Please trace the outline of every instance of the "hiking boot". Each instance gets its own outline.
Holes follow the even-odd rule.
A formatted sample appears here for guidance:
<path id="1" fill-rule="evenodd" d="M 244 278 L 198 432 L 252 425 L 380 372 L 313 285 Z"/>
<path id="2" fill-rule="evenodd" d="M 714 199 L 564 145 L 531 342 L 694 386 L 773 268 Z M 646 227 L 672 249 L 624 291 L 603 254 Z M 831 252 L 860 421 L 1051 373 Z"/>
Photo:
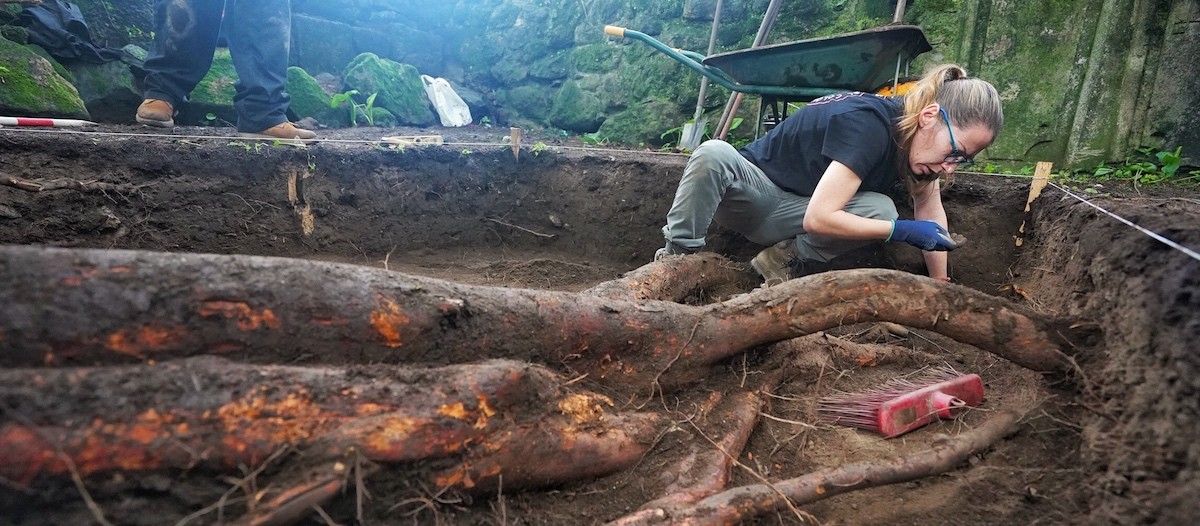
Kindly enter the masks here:
<path id="1" fill-rule="evenodd" d="M 317 135 L 312 131 L 300 128 L 290 122 L 284 122 L 257 133 L 241 133 L 240 135 L 244 137 L 254 138 L 279 139 L 289 143 L 298 141 L 301 145 L 305 141 L 316 139 Z"/>
<path id="2" fill-rule="evenodd" d="M 667 242 L 666 246 L 657 250 L 654 255 L 653 261 L 659 261 L 667 256 L 676 255 L 685 255 L 693 253 L 695 251 L 690 251 L 682 248 L 670 242 Z"/>
<path id="3" fill-rule="evenodd" d="M 763 278 L 765 287 L 771 287 L 782 283 L 792 278 L 792 268 L 796 260 L 794 240 L 790 239 L 780 242 L 759 252 L 750 262 L 755 271 Z"/>
<path id="4" fill-rule="evenodd" d="M 138 108 L 136 114 L 136 121 L 144 125 L 163 128 L 172 128 L 174 124 L 173 120 L 174 110 L 171 104 L 166 101 L 158 99 L 145 99 Z"/>

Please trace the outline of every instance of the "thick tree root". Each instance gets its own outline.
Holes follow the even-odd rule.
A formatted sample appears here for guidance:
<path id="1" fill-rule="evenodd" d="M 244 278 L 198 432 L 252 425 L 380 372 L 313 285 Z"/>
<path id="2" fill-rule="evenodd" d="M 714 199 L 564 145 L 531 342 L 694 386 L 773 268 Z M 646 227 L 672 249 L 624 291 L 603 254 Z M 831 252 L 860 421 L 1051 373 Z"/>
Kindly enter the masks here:
<path id="1" fill-rule="evenodd" d="M 328 463 L 361 456 L 378 463 L 427 462 L 427 466 L 413 471 L 438 488 L 489 491 L 503 475 L 506 488 L 536 487 L 616 472 L 636 461 L 656 435 L 660 417 L 643 413 L 614 414 L 606 397 L 562 387 L 565 380 L 543 368 L 510 361 L 494 361 L 429 370 L 414 370 L 390 366 L 350 369 L 241 365 L 208 356 L 150 366 L 0 371 L 0 394 L 5 418 L 0 423 L 0 477 L 25 485 L 43 476 L 62 476 L 75 469 L 82 476 L 118 471 L 126 473 L 168 469 L 199 469 L 224 472 L 259 464 L 283 447 L 303 451 L 305 463 Z"/>
<path id="2" fill-rule="evenodd" d="M 987 421 L 975 429 L 944 439 L 927 450 L 888 461 L 865 461 L 822 470 L 804 476 L 775 483 L 771 485 L 759 484 L 734 488 L 706 498 L 687 509 L 676 511 L 669 516 L 661 517 L 662 521 L 674 524 L 705 525 L 737 524 L 773 511 L 786 508 L 785 495 L 794 507 L 851 491 L 908 481 L 949 471 L 959 465 L 971 455 L 987 449 L 1016 429 L 1019 416 L 1011 411 L 998 411 L 988 415 Z"/>
<path id="3" fill-rule="evenodd" d="M 275 258 L 17 247 L 0 247 L 0 339 L 6 351 L 0 358 L 0 366 L 11 367 L 67 363 L 104 364 L 208 354 L 226 355 L 256 362 L 315 361 L 329 363 L 462 363 L 485 357 L 531 360 L 582 373 L 614 387 L 689 380 L 697 370 L 750 348 L 846 324 L 884 320 L 932 330 L 1039 371 L 1063 370 L 1066 363 L 1053 325 L 1004 300 L 971 289 L 897 271 L 851 270 L 818 274 L 700 308 L 659 301 L 633 302 L 566 293 L 460 285 L 362 267 Z"/>
<path id="4" fill-rule="evenodd" d="M 688 256 L 672 256 L 645 265 L 627 273 L 620 278 L 599 284 L 582 293 L 605 298 L 639 301 L 652 300 L 692 304 L 689 299 L 704 300 L 710 297 L 713 291 L 728 293 L 749 291 L 756 285 L 753 275 L 743 267 L 716 253 L 701 253 Z"/>

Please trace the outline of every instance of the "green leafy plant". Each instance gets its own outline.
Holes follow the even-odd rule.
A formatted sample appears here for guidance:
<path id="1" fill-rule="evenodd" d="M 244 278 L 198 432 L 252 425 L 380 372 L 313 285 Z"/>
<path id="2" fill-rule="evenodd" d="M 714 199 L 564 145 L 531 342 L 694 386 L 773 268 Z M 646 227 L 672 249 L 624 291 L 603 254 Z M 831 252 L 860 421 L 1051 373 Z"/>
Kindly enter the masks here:
<path id="1" fill-rule="evenodd" d="M 349 90 L 342 93 L 333 95 L 330 100 L 330 107 L 336 109 L 344 106 L 348 106 L 351 125 L 357 127 L 360 122 L 360 117 L 369 126 L 375 126 L 375 114 L 374 110 L 375 103 L 378 93 L 374 93 L 367 97 L 365 101 L 361 103 L 356 100 L 356 97 L 361 94 L 356 90 Z"/>
<path id="2" fill-rule="evenodd" d="M 539 156 L 548 149 L 548 145 L 541 141 L 537 141 L 531 148 L 532 153 L 535 157 Z"/>
<path id="3" fill-rule="evenodd" d="M 591 133 L 587 133 L 580 136 L 581 141 L 585 144 L 595 146 L 603 146 L 608 144 L 608 140 L 600 135 L 599 132 L 593 132 Z"/>
<path id="4" fill-rule="evenodd" d="M 474 152 L 470 149 L 463 148 L 460 152 L 461 155 L 465 156 L 472 155 Z"/>
<path id="5" fill-rule="evenodd" d="M 489 116 L 484 116 L 479 119 L 478 124 L 481 126 L 490 128 L 493 124 Z"/>
<path id="6" fill-rule="evenodd" d="M 1191 186 L 1200 185 L 1200 170 L 1188 171 L 1186 177 L 1180 177 L 1183 159 L 1182 147 L 1178 147 L 1173 150 L 1158 150 L 1147 147 L 1137 148 L 1135 155 L 1128 156 L 1122 164 L 1099 163 L 1089 174 L 1079 174 L 1089 179 L 1104 181 L 1108 180 L 1132 182 L 1135 187 L 1141 185 L 1175 184 L 1183 186 Z"/>

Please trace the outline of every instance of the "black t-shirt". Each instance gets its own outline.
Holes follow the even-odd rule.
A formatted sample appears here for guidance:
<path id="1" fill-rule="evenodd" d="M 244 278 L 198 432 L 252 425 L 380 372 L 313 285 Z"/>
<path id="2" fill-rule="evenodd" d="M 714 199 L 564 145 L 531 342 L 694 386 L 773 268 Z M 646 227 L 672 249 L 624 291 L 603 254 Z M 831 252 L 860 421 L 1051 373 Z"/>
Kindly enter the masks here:
<path id="1" fill-rule="evenodd" d="M 798 195 L 811 196 L 818 182 L 834 159 L 850 168 L 863 182 L 858 191 L 888 192 L 898 179 L 896 162 L 897 146 L 893 136 L 894 123 L 902 115 L 902 101 L 861 92 L 849 92 L 820 97 L 793 114 L 758 140 L 744 147 L 740 153 L 759 168 L 779 187 Z"/>

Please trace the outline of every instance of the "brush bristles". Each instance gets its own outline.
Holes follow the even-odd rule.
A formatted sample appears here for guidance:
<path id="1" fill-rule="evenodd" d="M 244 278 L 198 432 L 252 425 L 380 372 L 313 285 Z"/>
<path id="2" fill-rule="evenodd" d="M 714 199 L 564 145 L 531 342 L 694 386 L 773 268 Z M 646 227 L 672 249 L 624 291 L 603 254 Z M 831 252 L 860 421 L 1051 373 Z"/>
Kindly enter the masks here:
<path id="1" fill-rule="evenodd" d="M 867 391 L 859 392 L 839 392 L 819 399 L 817 403 L 818 418 L 828 423 L 859 428 L 879 432 L 878 413 L 883 403 L 908 393 L 961 376 L 960 372 L 947 365 L 931 369 L 911 378 L 896 378 Z"/>

